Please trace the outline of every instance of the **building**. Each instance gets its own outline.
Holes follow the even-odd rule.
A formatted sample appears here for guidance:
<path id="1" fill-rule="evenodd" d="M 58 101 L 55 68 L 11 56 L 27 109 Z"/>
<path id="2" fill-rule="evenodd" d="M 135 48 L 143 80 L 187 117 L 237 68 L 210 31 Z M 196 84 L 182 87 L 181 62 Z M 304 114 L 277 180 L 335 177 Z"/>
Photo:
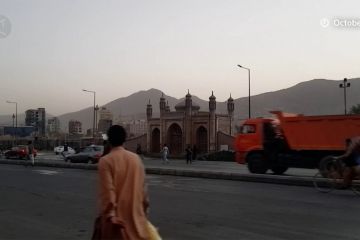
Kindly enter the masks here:
<path id="1" fill-rule="evenodd" d="M 110 111 L 105 108 L 107 107 L 101 107 L 99 111 L 98 112 L 99 117 L 98 126 L 98 132 L 101 133 L 106 133 L 107 131 L 113 123 L 113 115 Z"/>
<path id="2" fill-rule="evenodd" d="M 34 127 L 35 135 L 38 136 L 45 136 L 46 130 L 46 115 L 45 108 L 39 108 L 37 109 L 30 109 L 25 112 L 25 125 L 28 126 L 32 126 Z"/>
<path id="3" fill-rule="evenodd" d="M 196 145 L 199 153 L 204 152 L 210 152 L 219 150 L 221 146 L 225 144 L 230 145 L 232 137 L 234 133 L 233 128 L 234 122 L 233 118 L 234 112 L 234 100 L 230 97 L 227 101 L 227 114 L 216 114 L 216 97 L 212 94 L 209 98 L 209 111 L 200 111 L 200 106 L 192 101 L 192 97 L 188 91 L 185 100 L 175 105 L 175 111 L 171 111 L 163 95 L 161 96 L 159 105 L 160 107 L 160 118 L 153 118 L 152 113 L 152 106 L 149 100 L 146 110 L 147 120 L 147 151 L 151 153 L 159 153 L 161 146 L 166 143 L 172 155 L 180 155 L 184 154 L 185 150 L 188 145 L 192 146 Z M 223 135 L 228 136 L 228 142 L 223 143 L 221 139 L 226 139 Z"/>
<path id="4" fill-rule="evenodd" d="M 60 122 L 58 118 L 57 117 L 53 117 L 53 118 L 48 119 L 47 131 L 49 135 L 55 134 L 60 132 Z"/>
<path id="5" fill-rule="evenodd" d="M 82 133 L 82 123 L 80 121 L 74 120 L 70 120 L 68 124 L 69 134 L 72 135 L 81 135 Z"/>

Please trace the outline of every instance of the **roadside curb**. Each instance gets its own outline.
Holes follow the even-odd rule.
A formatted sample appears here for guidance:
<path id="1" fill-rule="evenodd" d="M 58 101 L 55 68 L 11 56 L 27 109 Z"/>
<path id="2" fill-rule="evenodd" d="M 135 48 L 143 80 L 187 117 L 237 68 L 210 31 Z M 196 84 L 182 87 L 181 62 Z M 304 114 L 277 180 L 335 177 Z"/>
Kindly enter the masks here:
<path id="1" fill-rule="evenodd" d="M 164 175 L 179 176 L 199 178 L 230 180 L 240 181 L 255 182 L 277 184 L 299 186 L 313 186 L 312 179 L 311 177 L 289 176 L 284 176 L 265 174 L 252 174 L 236 173 L 216 171 L 202 170 L 189 170 L 176 169 L 153 167 L 146 167 L 146 174 Z M 37 161 L 34 166 L 48 167 L 61 168 L 78 169 L 89 170 L 97 170 L 97 165 L 89 164 L 79 164 L 73 163 L 55 162 L 51 163 L 47 162 Z M 21 160 L 0 160 L 0 164 L 23 165 L 31 163 Z"/>
<path id="2" fill-rule="evenodd" d="M 235 173 L 212 171 L 206 171 L 196 170 L 198 171 L 190 170 L 180 170 L 159 168 L 151 167 L 147 167 L 145 172 L 149 174 L 166 175 L 179 176 L 199 178 L 219 179 L 226 180 L 244 181 L 251 182 L 257 182 L 266 183 L 287 185 L 300 186 L 313 186 L 312 177 L 288 176 L 282 176 L 274 175 L 266 174 L 268 175 L 262 174 L 251 174 Z"/>

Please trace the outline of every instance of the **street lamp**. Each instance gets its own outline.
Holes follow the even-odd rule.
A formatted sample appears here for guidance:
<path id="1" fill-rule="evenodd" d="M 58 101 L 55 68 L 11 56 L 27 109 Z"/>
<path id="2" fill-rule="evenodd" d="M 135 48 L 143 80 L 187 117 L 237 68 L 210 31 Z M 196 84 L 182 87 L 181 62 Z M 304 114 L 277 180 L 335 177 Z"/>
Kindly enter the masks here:
<path id="1" fill-rule="evenodd" d="M 17 129 L 18 118 L 17 115 L 17 104 L 19 103 L 12 101 L 6 101 L 6 103 L 13 104 L 15 104 L 15 141 L 16 143 Z"/>
<path id="2" fill-rule="evenodd" d="M 95 115 L 96 108 L 95 103 L 96 97 L 96 93 L 95 91 L 85 90 L 87 89 L 82 89 L 82 91 L 86 92 L 93 93 L 94 98 L 93 113 L 93 131 L 92 133 L 94 141 L 95 139 L 95 117 L 96 113 Z"/>
<path id="3" fill-rule="evenodd" d="M 344 108 L 345 116 L 347 113 L 347 108 L 346 99 L 347 101 L 346 92 L 346 88 L 349 88 L 350 87 L 350 83 L 347 82 L 347 78 L 344 78 L 343 83 L 338 85 L 340 86 L 339 87 L 344 89 L 344 106 L 345 110 Z"/>
<path id="4" fill-rule="evenodd" d="M 12 127 L 13 131 L 12 129 L 13 137 L 13 147 L 15 144 L 15 131 L 14 133 L 15 125 L 15 114 L 13 114 L 12 117 L 12 124 L 13 122 Z"/>
<path id="5" fill-rule="evenodd" d="M 250 93 L 250 69 L 242 66 L 238 64 L 237 66 L 240 68 L 242 68 L 248 70 L 248 117 L 250 120 L 251 116 L 251 108 Z"/>

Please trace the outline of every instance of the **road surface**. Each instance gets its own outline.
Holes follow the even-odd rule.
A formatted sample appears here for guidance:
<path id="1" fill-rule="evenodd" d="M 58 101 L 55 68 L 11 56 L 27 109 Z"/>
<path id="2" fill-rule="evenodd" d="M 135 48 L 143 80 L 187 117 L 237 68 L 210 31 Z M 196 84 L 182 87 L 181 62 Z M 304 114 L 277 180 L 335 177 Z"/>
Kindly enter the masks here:
<path id="1" fill-rule="evenodd" d="M 327 239 L 360 239 L 360 198 L 350 191 L 338 191 L 328 194 L 322 194 L 309 187 L 301 187 L 233 181 L 201 179 L 168 176 L 150 175 L 147 179 L 151 201 L 151 208 L 150 217 L 152 222 L 160 228 L 160 232 L 164 239 L 194 240 L 211 239 Z M 96 171 L 67 169 L 57 169 L 8 165 L 0 165 L 0 239 L 90 239 L 93 221 L 96 215 Z"/>

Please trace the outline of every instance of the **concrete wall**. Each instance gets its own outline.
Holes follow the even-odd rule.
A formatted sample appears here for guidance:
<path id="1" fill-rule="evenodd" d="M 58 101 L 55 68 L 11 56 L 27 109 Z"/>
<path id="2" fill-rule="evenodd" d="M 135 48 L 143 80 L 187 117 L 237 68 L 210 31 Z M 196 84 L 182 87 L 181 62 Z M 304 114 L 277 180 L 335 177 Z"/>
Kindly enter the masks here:
<path id="1" fill-rule="evenodd" d="M 219 152 L 221 144 L 222 145 L 228 145 L 228 149 L 230 150 L 234 150 L 234 143 L 235 137 L 222 132 L 218 132 L 217 135 L 217 149 Z"/>
<path id="2" fill-rule="evenodd" d="M 125 148 L 130 151 L 135 152 L 136 152 L 137 144 L 140 144 L 141 146 L 142 151 L 145 153 L 147 148 L 147 134 L 145 134 L 143 135 L 128 139 L 127 140 L 124 145 Z"/>

